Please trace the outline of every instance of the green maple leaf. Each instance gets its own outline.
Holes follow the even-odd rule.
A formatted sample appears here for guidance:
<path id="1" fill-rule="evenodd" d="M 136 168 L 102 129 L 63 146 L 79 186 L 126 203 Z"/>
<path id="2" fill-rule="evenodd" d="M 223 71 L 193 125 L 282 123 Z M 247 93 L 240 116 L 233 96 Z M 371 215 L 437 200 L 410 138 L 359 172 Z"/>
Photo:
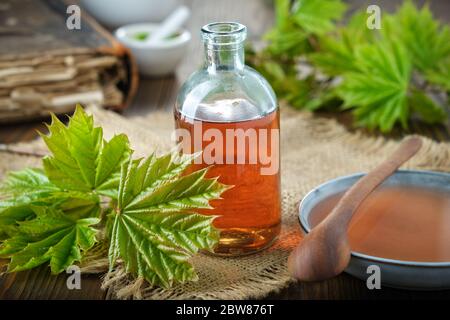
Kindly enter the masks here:
<path id="1" fill-rule="evenodd" d="M 413 64 L 423 75 L 429 83 L 440 86 L 442 90 L 450 91 L 450 26 L 444 24 L 434 18 L 427 4 L 419 9 L 410 0 L 406 0 L 397 13 L 393 15 L 387 15 L 383 20 L 385 37 L 395 37 L 404 44 L 412 58 Z M 432 118 L 437 118 L 436 113 Z M 419 104 L 416 101 L 415 105 Z M 420 108 L 425 111 L 423 107 Z M 429 105 L 429 103 L 424 104 Z"/>
<path id="2" fill-rule="evenodd" d="M 0 190 L 3 198 L 0 202 L 0 237 L 3 239 L 14 234 L 17 230 L 17 222 L 23 221 L 34 217 L 35 216 L 31 206 L 58 206 L 63 210 L 68 212 L 90 210 L 94 207 L 99 206 L 99 198 L 96 194 L 83 193 L 76 191 L 64 191 L 49 181 L 42 169 L 34 168 L 29 168 L 19 171 L 10 172 L 4 181 L 0 186 Z"/>
<path id="3" fill-rule="evenodd" d="M 90 249 L 96 241 L 95 236 L 98 230 L 94 227 L 107 212 L 106 230 L 111 240 L 109 256 L 112 268 L 119 257 L 123 261 L 128 271 L 145 278 L 151 283 L 167 287 L 173 283 L 196 279 L 196 274 L 188 259 L 200 249 L 211 250 L 218 241 L 218 232 L 211 224 L 215 217 L 196 214 L 193 210 L 210 208 L 209 200 L 218 198 L 228 188 L 214 179 L 205 178 L 207 169 L 185 175 L 185 171 L 196 155 L 182 156 L 176 153 L 158 157 L 153 155 L 145 160 L 131 160 L 131 153 L 126 136 L 120 134 L 109 141 L 104 141 L 101 128 L 94 126 L 93 119 L 78 106 L 67 127 L 53 115 L 48 136 L 42 136 L 53 155 L 43 158 L 44 169 L 28 169 L 10 173 L 0 187 L 2 194 L 0 205 L 0 258 L 9 258 L 8 271 L 13 272 L 30 269 L 48 262 L 53 273 L 61 272 L 74 263 L 81 260 L 84 252 Z M 109 208 L 102 208 L 99 196 L 109 197 L 111 201 Z"/>
<path id="4" fill-rule="evenodd" d="M 52 197 L 56 193 L 60 191 L 60 189 L 49 181 L 42 169 L 34 168 L 29 168 L 22 170 L 8 173 L 8 174 L 5 180 L 0 186 L 0 191 L 5 198 L 11 198 L 14 204 L 19 205 L 23 205 L 39 201 L 39 202 Z M 0 202 L 0 208 L 8 203 L 11 204 L 11 202 Z"/>
<path id="5" fill-rule="evenodd" d="M 352 109 L 355 124 L 371 129 L 378 129 L 384 133 L 390 132 L 397 124 L 407 130 L 408 120 L 417 115 L 421 121 L 429 123 L 445 122 L 447 118 L 444 108 L 448 107 L 445 92 L 450 90 L 450 27 L 434 19 L 427 5 L 419 9 L 409 0 L 405 1 L 399 10 L 393 14 L 382 14 L 381 30 L 372 30 L 366 27 L 367 13 L 362 10 L 358 11 L 345 23 L 338 23 L 345 9 L 342 1 L 304 0 L 276 0 L 276 24 L 266 35 L 268 42 L 267 48 L 259 52 L 247 50 L 250 64 L 268 79 L 280 99 L 297 108 L 312 110 L 324 109 L 336 111 L 348 108 Z M 297 67 L 300 64 L 312 67 L 312 76 L 301 77 Z"/>
<path id="6" fill-rule="evenodd" d="M 412 68 L 410 59 L 404 48 L 400 44 L 386 42 L 382 42 L 372 45 L 363 46 L 357 50 L 355 56 L 359 71 L 344 73 L 344 80 L 341 86 L 337 89 L 339 95 L 344 101 L 345 108 L 352 108 L 358 124 L 373 129 L 379 128 L 383 132 L 387 132 L 391 130 L 396 123 L 400 123 L 405 129 L 407 126 L 407 120 L 409 115 L 408 98 L 408 91 Z"/>
<path id="7" fill-rule="evenodd" d="M 32 195 L 37 194 L 36 197 L 41 197 L 41 193 L 50 194 L 55 191 L 59 191 L 60 189 L 51 183 L 45 175 L 44 170 L 37 168 L 28 168 L 21 171 L 15 171 L 8 173 L 7 177 L 0 187 L 3 194 L 16 196 L 25 195 Z"/>
<path id="8" fill-rule="evenodd" d="M 450 54 L 450 27 L 443 25 L 437 20 L 434 19 L 428 5 L 424 5 L 420 10 L 410 1 L 405 1 L 399 10 L 395 15 L 387 15 L 383 22 L 386 26 L 385 31 L 387 37 L 392 37 L 395 35 L 402 40 L 412 57 L 414 65 L 424 72 L 431 69 L 435 69 L 442 61 L 449 58 Z"/>
<path id="9" fill-rule="evenodd" d="M 48 127 L 50 134 L 42 136 L 53 156 L 44 157 L 43 161 L 45 172 L 49 180 L 54 184 L 64 190 L 72 190 L 84 192 L 94 191 L 104 195 L 110 196 L 118 185 L 120 168 L 121 164 L 128 159 L 130 152 L 128 140 L 126 136 L 122 134 L 114 137 L 109 141 L 104 141 L 101 127 L 94 127 L 93 117 L 86 114 L 81 106 L 77 106 L 74 114 L 70 119 L 67 127 L 52 114 L 52 124 Z"/>
<path id="10" fill-rule="evenodd" d="M 383 132 L 389 132 L 396 124 L 400 124 L 404 128 L 408 127 L 408 121 L 413 113 L 419 115 L 422 120 L 428 123 L 436 123 L 444 121 L 446 117 L 444 109 L 423 91 L 418 89 L 412 81 L 413 60 L 411 56 L 401 42 L 382 40 L 376 43 L 358 47 L 355 52 L 355 63 L 357 70 L 343 73 L 343 84 L 336 90 L 344 102 L 344 108 L 351 108 L 358 125 L 373 129 L 379 129 Z"/>
<path id="11" fill-rule="evenodd" d="M 295 2 L 293 9 L 293 18 L 296 23 L 308 32 L 320 35 L 330 31 L 335 27 L 335 21 L 339 20 L 346 9 L 346 5 L 340 0 L 300 0 Z"/>
<path id="12" fill-rule="evenodd" d="M 11 237 L 18 232 L 18 227 L 17 222 L 24 221 L 35 216 L 33 212 L 28 206 L 6 206 L 0 210 L 0 241 L 5 240 Z"/>
<path id="13" fill-rule="evenodd" d="M 88 204 L 98 202 L 99 198 L 96 194 L 84 193 L 70 190 L 66 191 L 52 183 L 47 177 L 42 169 L 38 168 L 26 168 L 24 170 L 9 172 L 6 178 L 0 186 L 0 191 L 4 199 L 0 203 L 0 213 L 2 208 L 10 207 L 14 206 L 41 205 L 60 203 L 71 200 L 85 201 Z"/>
<path id="14" fill-rule="evenodd" d="M 308 55 L 308 59 L 312 62 L 314 66 L 325 72 L 326 74 L 334 76 L 339 76 L 346 72 L 353 71 L 358 71 L 358 65 L 355 60 L 355 55 L 357 48 L 373 42 L 376 33 L 366 27 L 367 14 L 364 12 L 356 12 L 351 18 L 347 26 L 337 28 L 336 34 L 328 35 L 323 35 L 318 38 L 320 49 Z"/>
<path id="15" fill-rule="evenodd" d="M 292 2 L 288 0 L 277 0 L 275 4 L 276 18 L 276 26 L 264 36 L 270 42 L 267 50 L 275 55 L 285 55 L 293 57 L 305 52 L 311 51 L 312 47 L 308 40 L 311 35 L 320 35 L 332 30 L 335 26 L 335 21 L 341 17 L 346 7 L 341 0 L 304 0 Z"/>
<path id="16" fill-rule="evenodd" d="M 33 212 L 29 207 L 30 204 L 43 204 L 49 202 L 53 202 L 53 193 L 59 191 L 59 188 L 50 183 L 41 169 L 26 169 L 21 171 L 10 172 L 5 180 L 0 186 L 0 190 L 3 199 L 0 202 L 0 239 L 5 239 L 17 232 L 17 222 L 26 220 L 34 216 Z"/>
<path id="17" fill-rule="evenodd" d="M 308 35 L 304 30 L 293 21 L 291 13 L 291 4 L 289 0 L 277 0 L 275 4 L 276 22 L 275 27 L 264 36 L 270 43 L 267 49 L 271 54 L 278 55 L 280 54 L 294 56 L 301 51 L 306 49 L 308 45 L 306 42 Z"/>
<path id="18" fill-rule="evenodd" d="M 187 260 L 200 249 L 211 250 L 218 240 L 218 231 L 212 227 L 212 221 L 215 217 L 192 213 L 191 210 L 201 208 L 210 208 L 209 200 L 218 198 L 228 187 L 219 183 L 216 179 L 205 179 L 206 169 L 183 175 L 183 171 L 192 163 L 193 156 L 178 156 L 174 154 L 170 154 L 160 157 L 152 156 L 144 160 L 129 161 L 127 165 L 122 166 L 121 176 L 116 207 L 111 214 L 110 243 L 109 256 L 111 269 L 115 264 L 117 259 L 121 257 L 128 272 L 144 278 L 151 284 L 169 287 L 175 282 L 181 282 L 197 279 L 193 267 Z"/>
<path id="19" fill-rule="evenodd" d="M 76 215 L 69 215 L 58 209 L 51 207 L 32 207 L 35 219 L 18 222 L 17 231 L 14 236 L 2 242 L 0 246 L 0 257 L 11 259 L 8 265 L 8 272 L 15 272 L 30 269 L 38 266 L 49 261 L 52 273 L 60 273 L 75 262 L 81 260 L 82 251 L 86 251 L 93 246 L 96 240 L 95 235 L 97 230 L 90 226 L 96 224 L 101 220 L 90 216 L 98 214 L 95 212 L 82 212 Z"/>

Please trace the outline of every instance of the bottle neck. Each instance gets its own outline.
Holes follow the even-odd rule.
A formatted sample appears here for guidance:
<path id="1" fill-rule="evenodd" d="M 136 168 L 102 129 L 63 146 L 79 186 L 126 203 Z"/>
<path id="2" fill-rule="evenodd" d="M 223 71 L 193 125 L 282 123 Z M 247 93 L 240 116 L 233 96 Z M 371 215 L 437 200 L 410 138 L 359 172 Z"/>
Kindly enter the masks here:
<path id="1" fill-rule="evenodd" d="M 234 22 L 214 22 L 206 25 L 202 27 L 202 37 L 205 48 L 206 69 L 211 73 L 226 71 L 238 72 L 244 69 L 244 44 L 246 37 L 246 28 L 244 25 Z"/>
<path id="2" fill-rule="evenodd" d="M 211 46 L 205 43 L 205 66 L 209 73 L 214 73 L 224 71 L 231 71 L 237 72 L 242 71 L 245 65 L 244 54 L 244 47 L 243 43 L 239 43 L 241 44 L 236 44 L 224 46 Z"/>

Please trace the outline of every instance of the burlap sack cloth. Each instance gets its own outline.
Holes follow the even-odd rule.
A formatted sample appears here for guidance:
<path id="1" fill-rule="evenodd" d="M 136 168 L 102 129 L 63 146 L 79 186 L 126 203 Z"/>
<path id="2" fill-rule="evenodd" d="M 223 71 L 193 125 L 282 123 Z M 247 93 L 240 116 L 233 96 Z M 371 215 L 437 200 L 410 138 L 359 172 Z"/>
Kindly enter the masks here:
<path id="1" fill-rule="evenodd" d="M 238 299 L 263 297 L 270 292 L 285 287 L 291 280 L 286 267 L 287 258 L 291 250 L 301 240 L 301 235 L 297 215 L 298 203 L 307 192 L 319 184 L 335 177 L 370 170 L 397 146 L 399 142 L 380 138 L 372 138 L 356 133 L 352 133 L 334 120 L 315 117 L 308 113 L 297 112 L 285 107 L 282 111 L 281 123 L 282 191 L 282 230 L 278 240 L 272 247 L 260 253 L 238 258 L 223 258 L 199 254 L 192 259 L 199 276 L 199 281 L 176 286 L 167 290 L 148 286 L 143 280 L 136 280 L 126 275 L 120 266 L 104 277 L 103 287 L 108 288 L 116 298 L 167 299 Z M 169 150 L 173 145 L 169 137 L 173 128 L 173 119 L 170 113 L 154 113 L 146 117 L 126 119 L 114 113 L 98 109 L 92 109 L 97 123 L 103 126 L 106 137 L 110 138 L 113 134 L 122 132 L 128 135 L 137 156 L 150 154 L 156 147 L 161 151 Z M 441 171 L 450 171 L 450 143 L 436 143 L 424 137 L 424 147 L 405 167 Z M 0 154 L 0 177 L 7 171 L 41 164 L 38 157 L 21 155 L 3 150 Z M 105 272 L 107 263 L 102 247 L 98 245 L 96 252 L 83 263 L 85 272 Z M 37 153 L 43 153 L 42 141 L 20 145 L 18 149 L 32 150 Z"/>

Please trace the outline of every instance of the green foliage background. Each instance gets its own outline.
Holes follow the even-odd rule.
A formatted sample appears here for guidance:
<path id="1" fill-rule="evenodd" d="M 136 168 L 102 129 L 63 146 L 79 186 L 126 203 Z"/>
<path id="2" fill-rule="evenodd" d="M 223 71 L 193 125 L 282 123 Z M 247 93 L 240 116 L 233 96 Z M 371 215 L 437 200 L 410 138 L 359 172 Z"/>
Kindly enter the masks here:
<path id="1" fill-rule="evenodd" d="M 450 89 L 450 28 L 434 18 L 427 5 L 419 9 L 410 1 L 406 1 L 394 14 L 381 11 L 381 29 L 369 29 L 366 24 L 370 14 L 364 9 L 354 13 L 347 19 L 343 19 L 348 7 L 340 0 L 275 0 L 276 24 L 266 35 L 267 45 L 262 51 L 256 52 L 251 48 L 247 47 L 247 63 L 262 73 L 272 85 L 278 96 L 294 107 L 299 109 L 336 111 L 351 110 L 355 125 L 387 133 L 397 126 L 407 130 L 409 120 L 414 117 L 431 124 L 445 122 L 448 118 L 448 93 Z"/>

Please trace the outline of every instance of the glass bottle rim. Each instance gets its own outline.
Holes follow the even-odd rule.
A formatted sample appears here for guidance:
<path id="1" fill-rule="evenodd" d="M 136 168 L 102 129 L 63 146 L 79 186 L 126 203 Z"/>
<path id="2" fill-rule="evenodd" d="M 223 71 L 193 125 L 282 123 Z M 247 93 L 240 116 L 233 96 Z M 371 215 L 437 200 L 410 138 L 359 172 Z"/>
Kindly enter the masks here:
<path id="1" fill-rule="evenodd" d="M 204 25 L 201 30 L 202 36 L 203 41 L 208 45 L 212 45 L 217 46 L 239 44 L 246 40 L 247 30 L 246 26 L 240 23 L 236 22 L 214 22 Z"/>

